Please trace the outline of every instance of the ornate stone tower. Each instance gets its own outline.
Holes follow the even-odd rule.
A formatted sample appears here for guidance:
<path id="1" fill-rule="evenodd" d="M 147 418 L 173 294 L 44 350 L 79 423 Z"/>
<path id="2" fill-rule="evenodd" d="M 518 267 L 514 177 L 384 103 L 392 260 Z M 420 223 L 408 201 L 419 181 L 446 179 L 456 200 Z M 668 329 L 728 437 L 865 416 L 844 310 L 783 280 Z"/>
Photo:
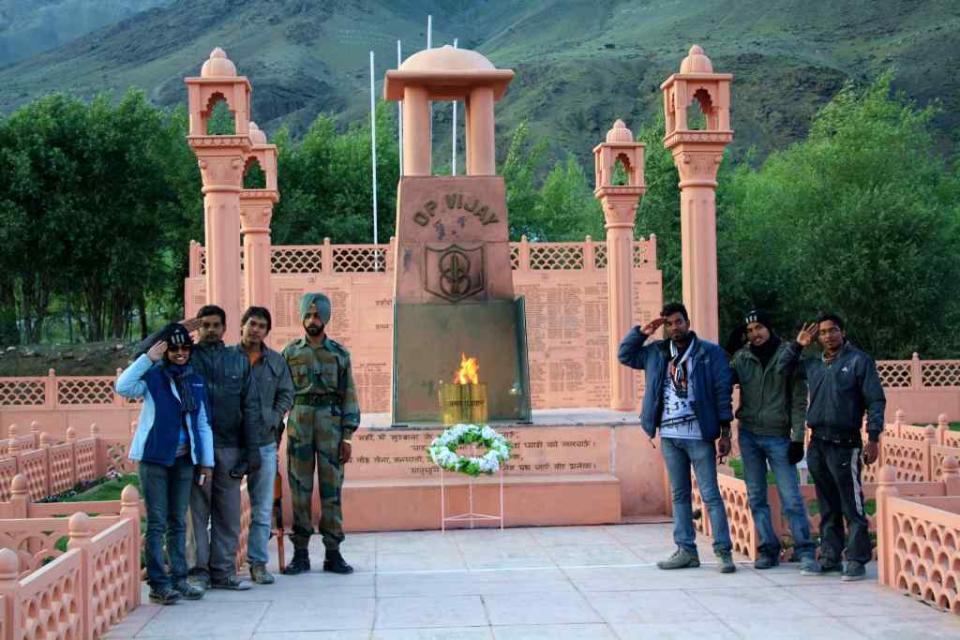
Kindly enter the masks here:
<path id="1" fill-rule="evenodd" d="M 671 151 L 680 176 L 683 300 L 690 314 L 693 328 L 703 338 L 716 342 L 719 336 L 716 225 L 716 176 L 726 145 L 732 141 L 733 133 L 730 127 L 730 85 L 733 74 L 714 73 L 712 63 L 700 46 L 694 44 L 680 66 L 680 72 L 672 75 L 662 84 L 666 122 L 665 147 Z M 695 99 L 706 118 L 706 127 L 702 130 L 690 130 L 687 118 L 687 108 Z"/>
<path id="2" fill-rule="evenodd" d="M 249 135 L 249 122 L 251 85 L 246 77 L 238 76 L 235 66 L 221 48 L 215 48 L 201 68 L 200 77 L 186 78 L 189 106 L 189 129 L 188 142 L 198 159 L 203 183 L 206 260 L 206 302 L 221 306 L 227 314 L 227 331 L 224 338 L 227 343 L 239 340 L 241 278 L 240 251 L 240 195 L 245 164 L 252 145 Z M 235 135 L 209 135 L 207 126 L 214 107 L 223 99 L 234 117 Z"/>
<path id="3" fill-rule="evenodd" d="M 509 70 L 499 70 L 478 52 L 446 46 L 418 52 L 386 75 L 385 98 L 403 101 L 404 174 L 399 183 L 396 242 L 393 402 L 392 411 L 394 423 L 437 421 L 437 386 L 451 379 L 463 353 L 479 357 L 481 379 L 488 387 L 489 416 L 493 420 L 524 420 L 529 418 L 529 381 L 522 300 L 514 299 L 504 182 L 495 172 L 494 102 L 501 98 L 514 74 Z M 465 106 L 466 176 L 432 176 L 431 158 L 430 101 L 462 100 Z"/>
<path id="4" fill-rule="evenodd" d="M 252 120 L 249 124 L 249 134 L 252 144 L 251 151 L 245 162 L 245 168 L 249 168 L 254 162 L 258 163 L 265 176 L 265 187 L 257 189 L 243 189 L 240 194 L 240 209 L 241 231 L 243 235 L 244 269 L 244 288 L 247 305 L 271 307 L 271 260 L 270 249 L 271 243 L 270 228 L 273 206 L 279 199 L 279 192 L 277 188 L 277 146 L 268 143 L 265 134 Z"/>
<path id="5" fill-rule="evenodd" d="M 620 365 L 616 357 L 620 341 L 633 326 L 633 243 L 637 203 L 645 191 L 644 172 L 644 145 L 634 141 L 632 133 L 619 118 L 606 135 L 606 141 L 595 147 L 595 195 L 601 202 L 605 218 L 607 257 L 609 335 L 610 407 L 615 410 L 630 410 L 636 407 L 636 380 L 633 370 Z M 615 169 L 619 161 L 626 175 L 626 184 L 614 184 Z"/>

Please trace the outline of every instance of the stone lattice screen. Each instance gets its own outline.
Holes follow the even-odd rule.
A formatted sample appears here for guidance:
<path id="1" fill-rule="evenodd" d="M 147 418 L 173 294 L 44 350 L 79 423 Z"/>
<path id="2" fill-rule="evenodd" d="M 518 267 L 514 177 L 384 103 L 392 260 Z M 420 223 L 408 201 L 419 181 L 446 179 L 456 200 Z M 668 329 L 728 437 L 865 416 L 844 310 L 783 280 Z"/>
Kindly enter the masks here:
<path id="1" fill-rule="evenodd" d="M 878 551 L 881 561 L 878 571 L 881 584 L 897 589 L 917 599 L 942 610 L 960 614 L 960 504 L 960 497 L 911 498 L 892 495 L 878 500 L 878 515 L 881 519 L 881 531 L 878 537 Z"/>

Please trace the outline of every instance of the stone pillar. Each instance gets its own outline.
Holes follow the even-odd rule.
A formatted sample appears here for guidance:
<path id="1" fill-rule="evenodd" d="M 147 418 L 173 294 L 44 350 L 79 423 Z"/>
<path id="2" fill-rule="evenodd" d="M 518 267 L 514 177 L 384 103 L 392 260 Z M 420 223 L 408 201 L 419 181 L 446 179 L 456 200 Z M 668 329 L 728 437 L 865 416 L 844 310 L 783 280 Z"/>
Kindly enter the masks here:
<path id="1" fill-rule="evenodd" d="M 733 132 L 729 129 L 730 83 L 733 75 L 713 73 L 712 63 L 699 46 L 694 45 L 680 66 L 680 72 L 671 76 L 662 85 L 666 115 L 665 147 L 671 151 L 680 176 L 683 301 L 689 312 L 693 329 L 703 338 L 713 341 L 719 340 L 718 294 L 716 243 L 716 176 L 726 145 L 732 141 Z M 706 118 L 706 130 L 690 130 L 685 109 L 697 99 Z"/>
<path id="2" fill-rule="evenodd" d="M 469 115 L 467 121 L 467 175 L 495 175 L 494 98 L 492 87 L 486 86 L 475 87 L 470 93 L 467 109 Z"/>
<path id="3" fill-rule="evenodd" d="M 606 137 L 606 142 L 594 148 L 596 185 L 595 196 L 601 201 L 606 223 L 606 267 L 608 287 L 608 301 L 610 408 L 623 411 L 635 409 L 637 405 L 635 372 L 631 369 L 620 365 L 617 356 L 619 343 L 633 325 L 633 304 L 634 292 L 633 269 L 633 245 L 636 207 L 645 189 L 643 173 L 644 145 L 633 141 L 633 133 L 618 119 Z M 613 184 L 615 168 L 619 161 L 623 167 L 627 177 L 626 184 Z"/>
<path id="4" fill-rule="evenodd" d="M 241 195 L 241 230 L 243 237 L 244 269 L 244 288 L 247 305 L 270 307 L 271 299 L 271 246 L 270 225 L 273 205 L 277 200 L 276 196 L 265 195 L 263 191 L 244 191 Z"/>
<path id="5" fill-rule="evenodd" d="M 240 214 L 240 195 L 246 158 L 251 150 L 249 120 L 251 87 L 246 77 L 237 75 L 236 68 L 221 49 L 216 48 L 202 67 L 200 77 L 187 78 L 190 119 L 188 142 L 198 159 L 203 185 L 206 258 L 206 302 L 222 306 L 227 316 L 225 342 L 232 343 L 239 341 L 239 323 L 241 315 Z M 207 123 L 215 105 L 223 99 L 234 116 L 235 130 L 234 135 L 208 135 Z"/>
<path id="6" fill-rule="evenodd" d="M 403 88 L 403 142 L 404 146 L 403 165 L 403 176 L 431 176 L 431 155 L 432 147 L 430 103 L 428 89 L 422 85 L 408 85 Z"/>

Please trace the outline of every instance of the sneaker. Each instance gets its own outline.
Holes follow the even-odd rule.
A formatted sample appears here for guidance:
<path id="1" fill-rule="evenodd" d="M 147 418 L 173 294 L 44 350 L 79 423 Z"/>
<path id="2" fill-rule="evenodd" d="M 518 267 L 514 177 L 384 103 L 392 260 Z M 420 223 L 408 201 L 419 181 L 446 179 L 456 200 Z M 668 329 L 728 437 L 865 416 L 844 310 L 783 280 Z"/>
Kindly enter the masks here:
<path id="1" fill-rule="evenodd" d="M 823 573 L 823 569 L 818 561 L 813 556 L 809 556 L 801 559 L 800 573 L 804 576 L 818 576 Z"/>
<path id="2" fill-rule="evenodd" d="M 760 570 L 770 569 L 779 565 L 779 556 L 765 553 L 759 553 L 754 563 L 754 568 Z"/>
<path id="3" fill-rule="evenodd" d="M 149 595 L 149 600 L 154 603 L 162 605 L 170 605 L 174 604 L 180 600 L 181 594 L 176 590 L 169 586 L 165 586 L 157 588 L 151 588 Z"/>
<path id="4" fill-rule="evenodd" d="M 250 568 L 250 573 L 251 579 L 255 584 L 262 585 L 274 584 L 275 580 L 274 576 L 268 571 L 267 571 L 265 563 L 251 563 Z"/>
<path id="5" fill-rule="evenodd" d="M 297 575 L 301 573 L 309 573 L 311 569 L 310 561 L 308 551 L 307 549 L 298 549 L 294 551 L 294 556 L 291 562 L 283 569 L 282 573 L 285 575 Z"/>
<path id="6" fill-rule="evenodd" d="M 211 579 L 210 588 L 217 589 L 240 591 L 250 590 L 251 586 L 250 583 L 241 580 L 234 576 L 228 576 L 218 579 Z"/>
<path id="7" fill-rule="evenodd" d="M 657 562 L 658 568 L 662 570 L 668 570 L 688 568 L 696 568 L 700 566 L 700 562 L 697 554 L 683 548 L 679 547 L 668 559 Z"/>
<path id="8" fill-rule="evenodd" d="M 858 581 L 862 580 L 866 578 L 866 571 L 864 565 L 860 562 L 851 560 L 847 562 L 847 565 L 842 574 L 841 581 L 847 582 Z"/>
<path id="9" fill-rule="evenodd" d="M 838 562 L 826 561 L 820 560 L 821 572 L 822 574 L 835 573 L 841 573 L 843 569 L 842 565 Z"/>
<path id="10" fill-rule="evenodd" d="M 326 551 L 325 560 L 323 566 L 323 571 L 346 575 L 353 572 L 353 568 L 347 563 L 338 550 L 328 550 Z"/>
<path id="11" fill-rule="evenodd" d="M 190 584 L 198 587 L 206 591 L 210 588 L 210 575 L 204 570 L 195 568 L 190 570 L 188 573 L 187 579 Z"/>
<path id="12" fill-rule="evenodd" d="M 180 595 L 184 600 L 198 600 L 202 598 L 205 592 L 202 588 L 191 584 L 185 579 L 176 583 L 173 587 Z"/>
<path id="13" fill-rule="evenodd" d="M 728 551 L 718 553 L 717 555 L 719 562 L 718 570 L 724 574 L 736 572 L 736 566 L 732 558 L 732 553 Z"/>

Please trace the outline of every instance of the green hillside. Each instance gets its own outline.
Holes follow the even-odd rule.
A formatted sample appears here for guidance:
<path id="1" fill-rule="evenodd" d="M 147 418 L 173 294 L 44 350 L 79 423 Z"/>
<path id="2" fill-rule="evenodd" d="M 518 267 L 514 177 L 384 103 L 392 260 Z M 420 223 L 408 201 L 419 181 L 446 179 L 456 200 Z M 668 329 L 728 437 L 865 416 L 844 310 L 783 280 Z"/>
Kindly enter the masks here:
<path id="1" fill-rule="evenodd" d="M 815 109 L 836 93 L 846 79 L 864 80 L 892 67 L 899 87 L 923 104 L 938 98 L 944 107 L 937 123 L 945 149 L 960 118 L 960 79 L 953 72 L 960 60 L 960 3 L 948 0 L 839 0 L 828 3 L 803 3 L 787 0 L 642 0 L 591 2 L 565 0 L 460 2 L 451 0 L 346 0 L 338 2 L 211 0 L 176 1 L 89 34 L 59 48 L 0 69 L 0 110 L 6 112 L 40 95 L 59 89 L 85 97 L 104 90 L 141 86 L 158 105 L 185 104 L 184 76 L 195 74 L 213 46 L 222 46 L 254 85 L 254 118 L 270 132 L 285 122 L 298 133 L 321 111 L 335 113 L 346 123 L 366 114 L 368 49 L 376 50 L 378 79 L 396 60 L 396 39 L 403 40 L 405 56 L 425 46 L 426 14 L 434 14 L 434 46 L 453 41 L 485 53 L 497 66 L 515 69 L 519 74 L 498 111 L 499 128 L 509 132 L 521 119 L 529 119 L 533 135 L 548 139 L 554 152 L 567 149 L 584 158 L 617 116 L 634 126 L 660 107 L 659 82 L 676 69 L 691 43 L 701 43 L 719 71 L 734 72 L 735 154 L 755 145 L 762 153 L 801 138 Z"/>

